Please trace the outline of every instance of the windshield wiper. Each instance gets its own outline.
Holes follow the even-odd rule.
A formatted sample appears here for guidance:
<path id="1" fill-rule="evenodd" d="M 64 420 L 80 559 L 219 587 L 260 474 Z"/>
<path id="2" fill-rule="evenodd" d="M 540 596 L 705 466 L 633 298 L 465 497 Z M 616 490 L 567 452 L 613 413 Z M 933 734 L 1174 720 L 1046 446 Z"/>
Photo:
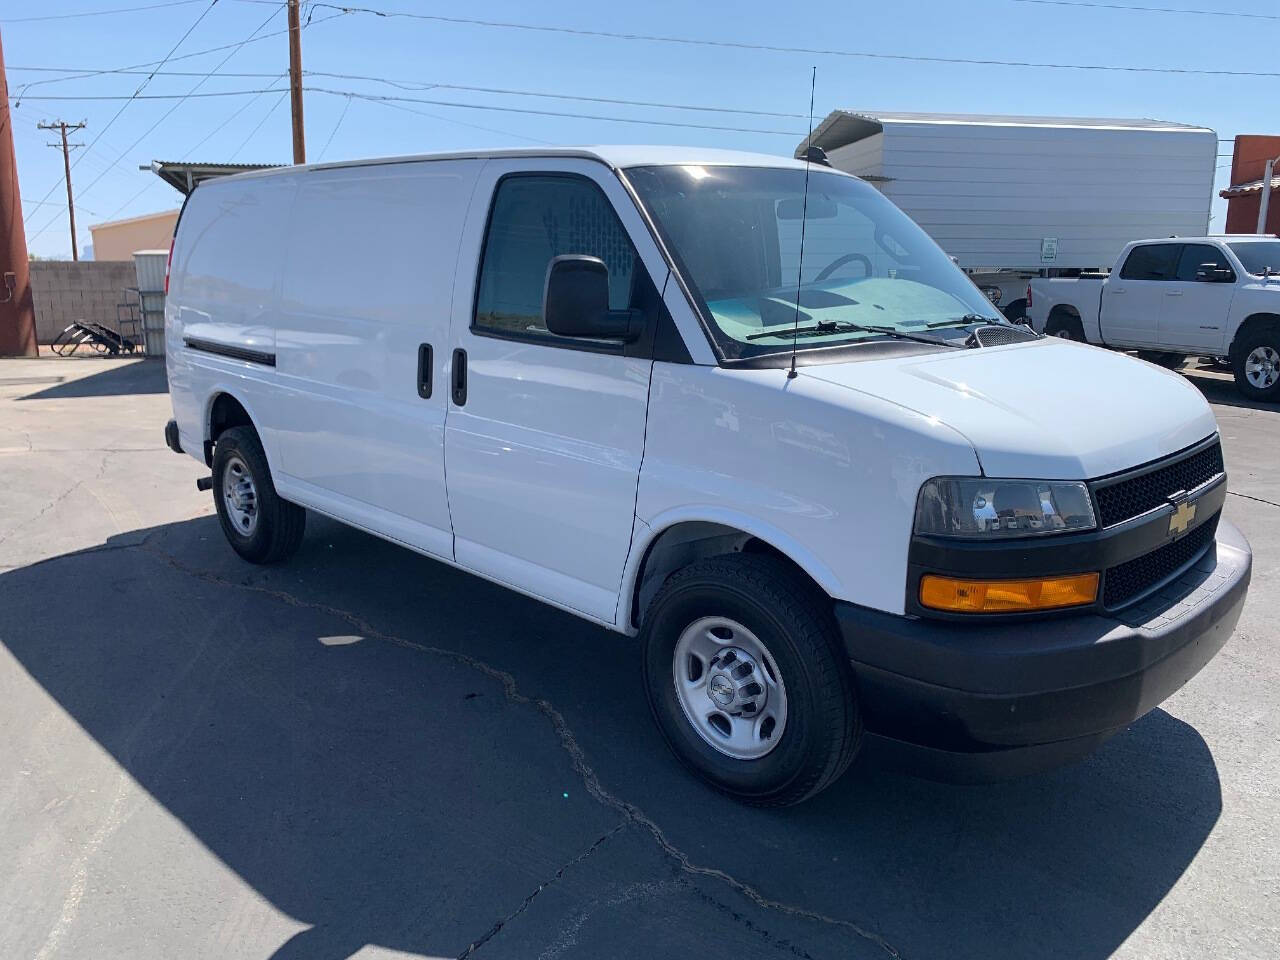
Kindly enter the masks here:
<path id="1" fill-rule="evenodd" d="M 752 340 L 770 337 L 777 337 L 781 338 L 810 333 L 822 333 L 855 332 L 865 329 L 856 324 L 845 321 L 820 321 L 814 324 L 789 328 L 780 328 L 775 331 L 769 331 L 747 335 L 746 339 Z"/>
<path id="2" fill-rule="evenodd" d="M 960 317 L 942 321 L 938 321 L 926 324 L 926 329 L 932 329 L 978 323 L 988 323 L 993 324 L 1008 323 L 1007 319 L 1000 319 L 988 317 L 973 313 L 969 313 Z"/>
<path id="3" fill-rule="evenodd" d="M 887 326 L 858 324 L 847 321 L 821 321 L 815 324 L 790 329 L 782 328 L 777 330 L 748 335 L 745 339 L 752 340 L 769 337 L 784 338 L 802 334 L 815 333 L 866 332 L 924 343 L 959 348 L 963 348 L 964 344 L 941 338 L 909 333 Z"/>

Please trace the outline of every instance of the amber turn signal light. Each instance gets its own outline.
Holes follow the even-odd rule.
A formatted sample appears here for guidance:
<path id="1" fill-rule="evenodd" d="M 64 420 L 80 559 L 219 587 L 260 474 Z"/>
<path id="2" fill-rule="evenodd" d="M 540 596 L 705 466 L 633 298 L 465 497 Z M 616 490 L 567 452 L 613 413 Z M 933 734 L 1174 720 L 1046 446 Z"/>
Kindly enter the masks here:
<path id="1" fill-rule="evenodd" d="M 1097 572 L 1076 575 L 1029 579 L 1001 580 L 960 579 L 929 574 L 920 579 L 919 599 L 922 606 L 936 610 L 961 613 L 1004 613 L 1055 609 L 1092 603 L 1096 599 L 1099 581 Z"/>

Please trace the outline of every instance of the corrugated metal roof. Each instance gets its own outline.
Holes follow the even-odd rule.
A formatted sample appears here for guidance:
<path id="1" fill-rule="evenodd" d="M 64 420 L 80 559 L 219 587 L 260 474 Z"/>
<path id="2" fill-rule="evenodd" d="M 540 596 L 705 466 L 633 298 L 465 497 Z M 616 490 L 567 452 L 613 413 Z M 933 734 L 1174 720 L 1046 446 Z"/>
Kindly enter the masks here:
<path id="1" fill-rule="evenodd" d="M 895 125 L 914 125 L 925 124 L 1104 130 L 1145 130 L 1169 132 L 1213 132 L 1209 128 L 1176 122 L 1142 118 L 1099 118 L 1014 115 L 918 113 L 897 111 L 845 110 L 834 110 L 814 129 L 812 143 L 827 151 L 858 141 Z M 803 155 L 807 138 L 796 146 L 795 156 Z"/>
<path id="2" fill-rule="evenodd" d="M 281 166 L 277 164 L 243 164 L 221 163 L 179 162 L 155 161 L 139 169 L 148 169 L 186 196 L 200 182 L 207 179 Z"/>
<path id="3" fill-rule="evenodd" d="M 1218 196 L 1225 198 L 1239 197 L 1253 193 L 1260 193 L 1264 183 L 1263 178 L 1234 185 L 1220 191 Z M 1272 190 L 1280 190 L 1280 176 L 1274 176 L 1271 181 Z"/>

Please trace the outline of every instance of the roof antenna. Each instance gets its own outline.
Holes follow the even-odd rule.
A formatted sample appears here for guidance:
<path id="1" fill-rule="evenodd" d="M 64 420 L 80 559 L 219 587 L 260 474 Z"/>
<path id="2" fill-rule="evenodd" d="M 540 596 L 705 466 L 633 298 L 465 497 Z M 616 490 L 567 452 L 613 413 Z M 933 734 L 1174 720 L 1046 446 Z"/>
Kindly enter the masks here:
<path id="1" fill-rule="evenodd" d="M 809 127 L 804 158 L 805 162 L 805 170 L 800 239 L 799 262 L 797 272 L 797 286 L 790 368 L 787 375 L 788 380 L 796 378 L 796 355 L 800 310 L 800 301 L 807 214 L 807 196 L 809 181 L 809 174 L 813 155 L 812 144 L 814 93 L 816 85 L 816 65 L 812 68 L 811 81 L 811 92 L 809 110 Z"/>

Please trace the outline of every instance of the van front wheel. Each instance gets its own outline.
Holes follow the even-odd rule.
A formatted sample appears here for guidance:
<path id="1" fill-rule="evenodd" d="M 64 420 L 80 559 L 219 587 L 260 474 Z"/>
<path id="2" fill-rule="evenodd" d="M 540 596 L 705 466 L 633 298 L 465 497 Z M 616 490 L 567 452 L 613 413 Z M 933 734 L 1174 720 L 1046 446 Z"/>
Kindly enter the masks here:
<path id="1" fill-rule="evenodd" d="M 257 565 L 280 561 L 295 553 L 301 543 L 305 527 L 305 509 L 283 500 L 276 493 L 264 452 L 256 432 L 250 427 L 241 426 L 228 429 L 218 437 L 213 458 L 213 494 L 221 526 L 230 544 L 242 558 Z"/>
<path id="2" fill-rule="evenodd" d="M 645 686 L 651 709 L 667 744 L 686 767 L 721 791 L 754 805 L 780 806 L 798 803 L 832 784 L 847 769 L 860 744 L 862 728 L 851 670 L 844 655 L 828 598 L 781 560 L 765 555 L 736 554 L 697 561 L 670 577 L 653 600 L 642 627 Z"/>

